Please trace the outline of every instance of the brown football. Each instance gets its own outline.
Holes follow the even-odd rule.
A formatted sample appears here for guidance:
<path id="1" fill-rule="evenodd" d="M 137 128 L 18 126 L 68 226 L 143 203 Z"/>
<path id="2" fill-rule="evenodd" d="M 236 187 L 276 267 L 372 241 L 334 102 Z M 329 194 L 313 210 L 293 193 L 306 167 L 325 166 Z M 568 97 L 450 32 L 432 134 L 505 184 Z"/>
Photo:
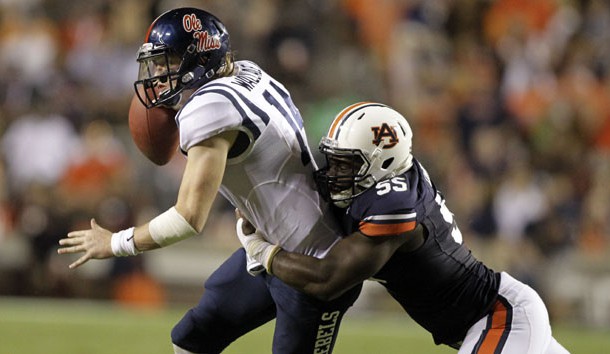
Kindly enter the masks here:
<path id="1" fill-rule="evenodd" d="M 148 109 L 143 105 L 134 93 L 129 110 L 129 127 L 133 141 L 139 149 L 149 160 L 158 165 L 164 165 L 170 161 L 177 150 L 179 142 L 179 134 L 175 119 L 176 111 L 163 107 L 155 107 Z"/>

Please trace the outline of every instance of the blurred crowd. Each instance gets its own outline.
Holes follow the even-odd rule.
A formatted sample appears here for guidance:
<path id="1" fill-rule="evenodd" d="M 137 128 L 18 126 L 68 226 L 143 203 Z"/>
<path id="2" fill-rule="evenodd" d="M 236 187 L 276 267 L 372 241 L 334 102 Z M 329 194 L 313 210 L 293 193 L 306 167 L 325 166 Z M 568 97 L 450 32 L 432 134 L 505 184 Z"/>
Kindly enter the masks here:
<path id="1" fill-rule="evenodd" d="M 104 227 L 117 231 L 143 221 L 173 204 L 185 160 L 179 154 L 167 165 L 159 168 L 146 160 L 131 141 L 126 118 L 137 73 L 136 52 L 151 21 L 165 10 L 179 6 L 196 6 L 214 13 L 228 26 L 237 59 L 254 60 L 288 87 L 304 118 L 314 150 L 331 119 L 343 106 L 358 100 L 383 101 L 405 114 L 414 130 L 414 156 L 424 163 L 456 216 L 465 238 L 477 256 L 499 270 L 507 270 L 539 290 L 551 303 L 552 314 L 569 316 L 582 288 L 610 279 L 610 2 L 603 0 L 273 0 L 174 1 L 144 0 L 0 0 L 0 295 L 82 296 L 105 297 L 113 295 L 105 290 L 83 290 L 66 269 L 66 261 L 55 255 L 57 243 L 68 231 L 87 227 L 92 216 Z M 201 237 L 220 250 L 235 249 L 231 207 L 219 199 L 215 210 L 217 223 L 206 228 Z M 101 276 L 109 281 L 129 273 L 147 274 L 143 263 L 137 258 L 110 261 L 113 266 Z M 585 273 L 592 281 L 577 286 L 571 279 L 584 279 Z"/>

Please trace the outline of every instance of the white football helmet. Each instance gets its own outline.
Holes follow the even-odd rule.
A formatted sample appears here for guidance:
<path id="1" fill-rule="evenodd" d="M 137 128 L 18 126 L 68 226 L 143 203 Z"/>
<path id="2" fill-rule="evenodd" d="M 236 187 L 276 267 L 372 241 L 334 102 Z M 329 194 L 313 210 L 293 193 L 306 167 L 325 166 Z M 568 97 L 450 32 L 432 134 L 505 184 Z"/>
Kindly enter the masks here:
<path id="1" fill-rule="evenodd" d="M 319 146 L 320 151 L 326 156 L 327 165 L 315 173 L 320 194 L 340 207 L 347 207 L 353 198 L 361 194 L 381 180 L 387 179 L 406 172 L 412 165 L 412 131 L 406 119 L 399 113 L 386 105 L 370 102 L 359 102 L 344 109 L 336 116 L 330 127 L 327 136 L 323 137 Z"/>

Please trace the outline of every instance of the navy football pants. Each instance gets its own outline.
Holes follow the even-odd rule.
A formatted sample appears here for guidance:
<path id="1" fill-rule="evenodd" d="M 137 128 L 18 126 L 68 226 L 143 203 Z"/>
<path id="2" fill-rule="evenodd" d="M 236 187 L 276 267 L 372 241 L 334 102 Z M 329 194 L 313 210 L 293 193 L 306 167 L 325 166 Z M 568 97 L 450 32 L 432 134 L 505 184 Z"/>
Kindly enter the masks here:
<path id="1" fill-rule="evenodd" d="M 301 293 L 285 284 L 277 278 L 266 273 L 253 277 L 246 270 L 246 257 L 244 249 L 240 248 L 217 269 L 204 284 L 205 290 L 197 306 L 190 309 L 174 328 L 172 332 L 172 342 L 182 348 L 197 353 L 219 353 L 237 338 L 275 318 L 276 320 L 273 342 L 273 353 L 280 354 L 303 353 L 312 354 L 331 353 L 338 333 L 340 321 L 347 310 L 356 300 L 361 290 L 361 285 L 355 287 L 337 299 L 329 302 L 324 302 Z"/>

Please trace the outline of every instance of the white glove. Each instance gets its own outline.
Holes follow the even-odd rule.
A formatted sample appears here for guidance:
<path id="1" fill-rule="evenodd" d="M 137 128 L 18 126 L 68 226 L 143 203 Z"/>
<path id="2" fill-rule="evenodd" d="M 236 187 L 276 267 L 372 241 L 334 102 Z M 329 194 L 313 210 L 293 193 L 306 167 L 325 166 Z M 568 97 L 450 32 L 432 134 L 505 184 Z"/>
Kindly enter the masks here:
<path id="1" fill-rule="evenodd" d="M 248 273 L 253 276 L 256 276 L 266 271 L 264 267 L 261 263 L 257 261 L 248 254 L 246 253 L 247 260 L 246 266 Z"/>
<path id="2" fill-rule="evenodd" d="M 236 225 L 236 231 L 238 238 L 246 251 L 248 258 L 247 266 L 249 274 L 256 275 L 264 270 L 256 267 L 263 267 L 271 274 L 270 268 L 274 255 L 282 249 L 279 245 L 274 245 L 266 241 L 263 236 L 260 235 L 256 232 L 248 235 L 244 234 L 242 228 L 243 218 L 238 218 Z"/>

